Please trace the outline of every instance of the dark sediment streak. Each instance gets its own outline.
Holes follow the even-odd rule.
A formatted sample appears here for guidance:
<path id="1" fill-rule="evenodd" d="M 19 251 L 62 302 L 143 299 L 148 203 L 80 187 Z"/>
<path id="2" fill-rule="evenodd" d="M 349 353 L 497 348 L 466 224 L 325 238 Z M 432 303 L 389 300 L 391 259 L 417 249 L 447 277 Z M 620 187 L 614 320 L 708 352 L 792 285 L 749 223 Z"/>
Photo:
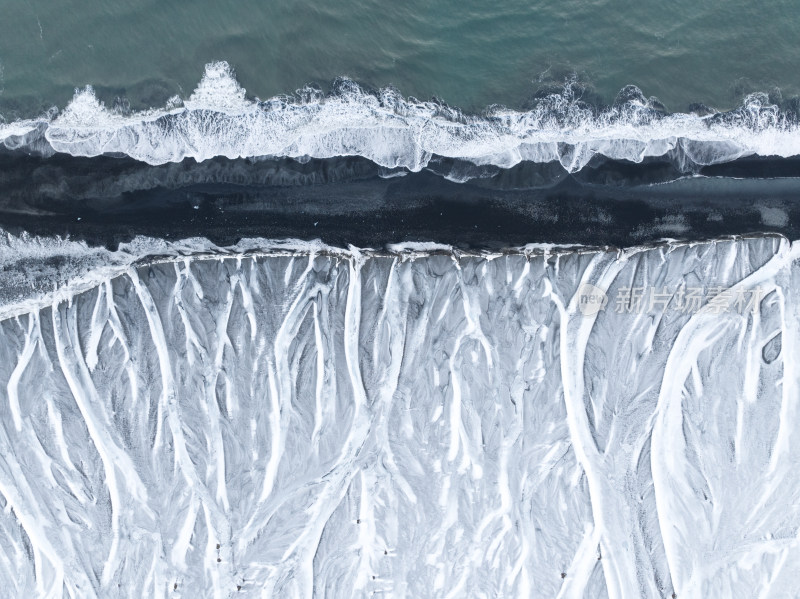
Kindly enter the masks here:
<path id="1" fill-rule="evenodd" d="M 568 175 L 556 164 L 522 164 L 507 170 L 485 169 L 438 159 L 429 170 L 388 178 L 391 173 L 362 158 L 350 157 L 302 162 L 287 159 L 187 161 L 154 167 L 124 157 L 81 158 L 59 155 L 46 158 L 5 151 L 0 154 L 0 227 L 15 233 L 24 230 L 36 235 L 61 235 L 111 247 L 140 234 L 172 239 L 201 236 L 226 245 L 245 237 L 320 239 L 332 245 L 380 246 L 402 241 L 434 241 L 467 248 L 496 248 L 536 242 L 628 246 L 669 238 L 697 240 L 729 235 L 771 232 L 798 238 L 800 218 L 800 160 L 752 158 L 702 169 L 696 177 L 684 178 L 669 163 L 652 160 L 639 164 L 598 159 L 577 174 Z M 483 176 L 460 184 L 443 177 L 456 175 Z"/>

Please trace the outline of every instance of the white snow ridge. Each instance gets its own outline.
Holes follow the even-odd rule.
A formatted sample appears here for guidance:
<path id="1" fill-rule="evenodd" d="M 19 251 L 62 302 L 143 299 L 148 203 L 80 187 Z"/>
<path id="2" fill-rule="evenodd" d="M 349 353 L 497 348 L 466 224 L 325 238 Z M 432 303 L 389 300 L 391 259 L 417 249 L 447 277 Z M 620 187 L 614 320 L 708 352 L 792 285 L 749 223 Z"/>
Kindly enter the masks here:
<path id="1" fill-rule="evenodd" d="M 5 301 L 0 329 L 0 578 L 5 596 L 26 597 L 543 597 L 683 598 L 792 596 L 800 579 L 799 418 L 797 363 L 800 326 L 798 247 L 775 236 L 620 251 L 529 249 L 489 255 L 470 255 L 438 247 L 395 248 L 386 252 L 252 241 L 225 250 L 195 239 L 179 245 L 140 240 L 115 255 L 67 244 L 47 249 L 35 240 L 9 242 L 16 256 L 65 253 L 92 266 L 55 291 L 38 279 Z M 641 311 L 618 299 L 633 289 L 655 289 L 666 302 Z M 694 288 L 712 289 L 694 311 L 678 310 L 678 299 Z M 610 299 L 602 310 L 580 310 L 583 287 Z M 744 309 L 734 309 L 735 297 L 757 298 Z"/>
<path id="2" fill-rule="evenodd" d="M 98 101 L 91 87 L 79 91 L 60 115 L 0 124 L 0 143 L 17 150 L 43 141 L 50 150 L 78 156 L 121 154 L 155 165 L 191 158 L 199 161 L 219 156 L 231 158 L 270 156 L 300 158 L 365 157 L 383 167 L 422 170 L 434 155 L 505 168 L 527 161 L 537 163 L 558 162 L 569 172 L 579 171 L 596 155 L 639 163 L 649 157 L 665 157 L 684 169 L 730 161 L 748 155 L 789 157 L 800 155 L 800 136 L 795 122 L 762 94 L 749 95 L 740 107 L 731 112 L 702 116 L 682 113 L 662 114 L 635 87 L 625 89 L 625 101 L 599 112 L 576 99 L 569 84 L 562 93 L 547 96 L 526 112 L 495 107 L 483 115 L 467 115 L 441 104 L 405 98 L 392 88 L 369 94 L 349 79 L 341 81 L 336 94 L 325 96 L 307 88 L 294 97 L 276 97 L 266 101 L 248 100 L 227 62 L 209 63 L 197 89 L 188 99 L 173 98 L 165 108 L 126 115 L 108 109 Z"/>

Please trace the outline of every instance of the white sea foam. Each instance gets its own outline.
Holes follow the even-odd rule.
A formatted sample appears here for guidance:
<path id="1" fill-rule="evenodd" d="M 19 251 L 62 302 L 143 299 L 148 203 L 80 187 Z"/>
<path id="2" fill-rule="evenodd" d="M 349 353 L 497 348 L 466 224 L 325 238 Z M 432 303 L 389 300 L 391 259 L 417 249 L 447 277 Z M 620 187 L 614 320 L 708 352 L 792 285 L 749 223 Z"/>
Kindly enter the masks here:
<path id="1" fill-rule="evenodd" d="M 209 63 L 197 89 L 186 99 L 173 98 L 165 107 L 127 115 L 105 107 L 90 87 L 77 91 L 69 105 L 58 115 L 0 125 L 0 142 L 11 148 L 32 143 L 27 137 L 39 129 L 51 150 L 81 156 L 119 153 L 154 165 L 194 158 L 199 161 L 218 156 L 233 158 L 267 156 L 317 158 L 360 155 L 386 168 L 424 169 L 434 155 L 505 168 L 527 161 L 538 163 L 557 161 L 569 172 L 579 171 L 596 155 L 639 162 L 648 157 L 666 156 L 683 168 L 720 163 L 751 155 L 790 157 L 800 154 L 800 138 L 796 124 L 763 94 L 753 94 L 735 111 L 707 115 L 664 113 L 653 107 L 635 87 L 625 89 L 625 99 L 601 111 L 578 100 L 568 85 L 563 92 L 543 98 L 528 112 L 495 107 L 480 115 L 469 115 L 434 102 L 423 102 L 404 97 L 391 88 L 369 93 L 350 80 L 340 80 L 336 93 L 325 95 L 307 89 L 291 97 L 277 97 L 264 101 L 249 99 L 226 62 Z"/>

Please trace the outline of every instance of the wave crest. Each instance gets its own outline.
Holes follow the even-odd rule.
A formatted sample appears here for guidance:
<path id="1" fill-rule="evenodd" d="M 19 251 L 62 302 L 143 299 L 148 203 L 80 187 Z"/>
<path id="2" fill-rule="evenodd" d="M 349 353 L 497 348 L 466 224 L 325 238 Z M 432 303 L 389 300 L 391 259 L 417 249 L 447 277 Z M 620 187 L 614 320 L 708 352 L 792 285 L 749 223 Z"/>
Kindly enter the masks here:
<path id="1" fill-rule="evenodd" d="M 0 140 L 7 148 L 68 153 L 77 156 L 120 154 L 155 165 L 191 158 L 200 161 L 214 157 L 245 158 L 268 156 L 298 158 L 326 158 L 355 155 L 365 157 L 384 167 L 420 171 L 436 156 L 466 161 L 475 165 L 508 168 L 526 160 L 535 163 L 559 162 L 568 173 L 580 170 L 596 155 L 639 163 L 649 157 L 665 157 L 687 172 L 695 167 L 725 162 L 749 155 L 790 157 L 800 154 L 797 120 L 760 94 L 749 95 L 740 107 L 730 112 L 667 113 L 657 101 L 646 98 L 635 85 L 624 88 L 612 106 L 600 108 L 582 101 L 572 85 L 539 99 L 531 110 L 521 111 L 495 106 L 478 115 L 470 115 L 438 102 L 407 98 L 391 87 L 370 93 L 348 78 L 338 79 L 329 95 L 308 87 L 291 96 L 279 96 L 267 100 L 249 99 L 226 61 L 208 64 L 200 83 L 188 99 L 173 98 L 164 108 L 126 114 L 106 107 L 89 87 L 78 91 L 63 112 L 54 111 L 37 119 L 0 124 Z"/>

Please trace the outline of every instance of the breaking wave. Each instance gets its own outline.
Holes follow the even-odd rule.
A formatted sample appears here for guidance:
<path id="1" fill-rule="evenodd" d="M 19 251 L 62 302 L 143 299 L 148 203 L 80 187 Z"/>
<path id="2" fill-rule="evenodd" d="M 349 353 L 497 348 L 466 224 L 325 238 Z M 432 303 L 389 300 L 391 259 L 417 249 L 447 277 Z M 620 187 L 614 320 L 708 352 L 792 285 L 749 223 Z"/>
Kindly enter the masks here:
<path id="1" fill-rule="evenodd" d="M 688 173 L 697 167 L 726 162 L 753 155 L 787 157 L 800 155 L 797 116 L 771 103 L 765 94 L 750 94 L 738 108 L 727 112 L 669 113 L 634 86 L 625 87 L 612 105 L 600 108 L 582 100 L 573 85 L 541 98 L 527 112 L 492 106 L 481 115 L 471 115 L 438 102 L 407 98 L 391 87 L 369 92 L 349 79 L 338 79 L 329 95 L 308 87 L 291 96 L 279 96 L 267 100 L 249 99 L 226 62 L 208 63 L 200 84 L 188 99 L 172 98 L 164 108 L 132 113 L 106 107 L 89 86 L 78 91 L 63 112 L 55 109 L 39 118 L 0 124 L 0 142 L 10 149 L 88 156 L 121 154 L 154 165 L 191 158 L 200 161 L 215 157 L 248 158 L 268 156 L 300 159 L 362 156 L 383 167 L 420 171 L 435 157 L 451 158 L 480 166 L 511 167 L 522 162 L 547 163 L 558 161 L 568 173 L 584 168 L 595 155 L 638 163 L 650 157 L 662 157 Z"/>

